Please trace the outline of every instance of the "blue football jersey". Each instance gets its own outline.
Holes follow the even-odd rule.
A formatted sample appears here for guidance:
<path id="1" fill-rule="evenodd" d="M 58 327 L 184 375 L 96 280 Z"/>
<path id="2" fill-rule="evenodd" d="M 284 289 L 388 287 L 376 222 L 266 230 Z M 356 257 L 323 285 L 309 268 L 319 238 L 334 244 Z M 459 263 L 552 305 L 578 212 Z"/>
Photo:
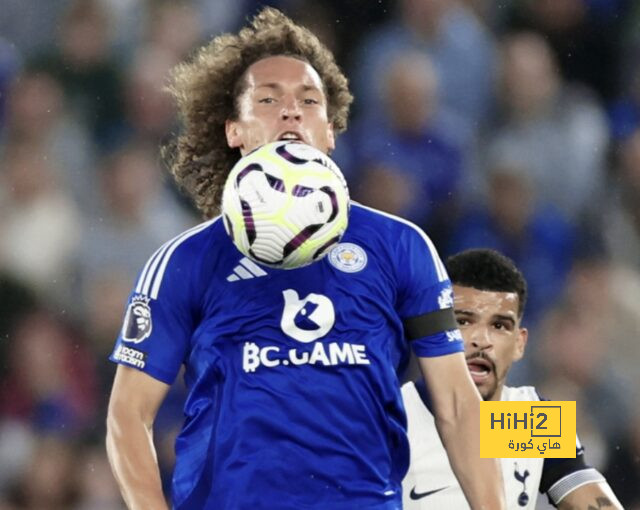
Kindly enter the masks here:
<path id="1" fill-rule="evenodd" d="M 110 359 L 138 369 L 170 385 L 184 365 L 184 379 L 189 392 L 184 411 L 186 419 L 177 440 L 172 492 L 174 509 L 274 509 L 389 510 L 402 508 L 401 485 L 409 462 L 406 422 L 399 382 L 412 346 L 419 356 L 437 356 L 463 351 L 463 343 L 454 323 L 441 320 L 453 307 L 451 283 L 432 243 L 422 231 L 407 221 L 352 203 L 348 228 L 340 243 L 320 262 L 292 270 L 279 270 L 257 265 L 237 251 L 219 218 L 195 227 L 165 244 L 146 263 L 130 297 L 122 330 Z"/>

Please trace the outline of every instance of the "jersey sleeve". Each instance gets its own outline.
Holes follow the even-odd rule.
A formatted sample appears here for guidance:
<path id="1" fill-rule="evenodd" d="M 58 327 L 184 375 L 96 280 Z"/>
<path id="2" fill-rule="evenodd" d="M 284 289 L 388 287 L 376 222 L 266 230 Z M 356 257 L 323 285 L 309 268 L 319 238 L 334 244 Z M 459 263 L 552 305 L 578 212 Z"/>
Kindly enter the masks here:
<path id="1" fill-rule="evenodd" d="M 197 279 L 197 261 L 191 256 L 189 243 L 179 237 L 163 245 L 147 262 L 140 274 L 134 288 L 129 297 L 121 331 L 116 341 L 115 347 L 109 359 L 116 363 L 136 368 L 167 384 L 173 384 L 187 353 L 194 327 L 195 307 L 196 300 L 194 295 Z"/>
<path id="2" fill-rule="evenodd" d="M 452 286 L 444 266 L 431 240 L 417 227 L 412 225 L 401 234 L 398 245 L 400 249 L 398 270 L 399 288 L 397 310 L 403 322 L 405 337 L 409 340 L 416 355 L 422 357 L 439 356 L 464 351 L 462 338 L 458 329 L 453 311 L 453 297 Z"/>

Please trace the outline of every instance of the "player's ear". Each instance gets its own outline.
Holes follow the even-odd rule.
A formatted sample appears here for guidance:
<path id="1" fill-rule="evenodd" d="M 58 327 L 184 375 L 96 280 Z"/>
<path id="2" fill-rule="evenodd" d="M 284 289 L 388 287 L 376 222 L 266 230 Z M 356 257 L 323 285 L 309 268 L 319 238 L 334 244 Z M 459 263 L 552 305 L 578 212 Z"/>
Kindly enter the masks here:
<path id="1" fill-rule="evenodd" d="M 514 353 L 514 357 L 513 361 L 517 361 L 521 359 L 525 352 L 526 346 L 528 339 L 528 330 L 525 328 L 519 328 L 518 336 L 516 342 L 516 347 Z"/>
<path id="2" fill-rule="evenodd" d="M 240 148 L 242 145 L 242 127 L 238 121 L 227 119 L 225 122 L 225 132 L 227 143 L 230 148 Z"/>

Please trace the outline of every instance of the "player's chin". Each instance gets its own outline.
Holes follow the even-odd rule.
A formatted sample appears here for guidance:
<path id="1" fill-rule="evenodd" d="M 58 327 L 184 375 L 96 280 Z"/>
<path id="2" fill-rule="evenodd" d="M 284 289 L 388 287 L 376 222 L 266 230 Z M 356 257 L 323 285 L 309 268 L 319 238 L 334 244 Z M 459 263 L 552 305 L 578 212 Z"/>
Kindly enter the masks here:
<path id="1" fill-rule="evenodd" d="M 492 371 L 481 375 L 471 374 L 472 379 L 478 390 L 484 400 L 490 400 L 493 396 L 496 390 L 497 386 L 497 382 L 494 374 Z"/>

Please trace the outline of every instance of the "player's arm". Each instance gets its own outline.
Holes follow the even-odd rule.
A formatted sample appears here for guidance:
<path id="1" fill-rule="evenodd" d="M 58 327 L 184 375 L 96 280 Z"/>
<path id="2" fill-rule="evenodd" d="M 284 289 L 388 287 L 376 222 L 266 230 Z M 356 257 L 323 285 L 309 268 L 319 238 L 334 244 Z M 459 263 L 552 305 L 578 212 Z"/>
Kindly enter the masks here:
<path id="1" fill-rule="evenodd" d="M 560 510 L 589 510 L 593 509 L 620 510 L 624 509 L 614 494 L 607 482 L 594 482 L 582 486 L 569 493 L 558 503 L 557 508 Z"/>
<path id="2" fill-rule="evenodd" d="M 436 425 L 443 444 L 448 454 L 451 466 L 470 505 L 473 510 L 498 510 L 506 508 L 502 478 L 498 459 L 480 459 L 479 416 L 479 406 L 481 398 L 470 377 L 463 353 L 459 352 L 441 356 L 419 357 L 420 367 L 431 396 Z"/>
<path id="3" fill-rule="evenodd" d="M 110 463 L 124 499 L 129 510 L 168 510 L 163 493 L 155 449 L 153 443 L 152 426 L 159 407 L 169 390 L 169 386 L 136 369 L 121 365 L 117 368 L 108 409 L 106 446 Z"/>

